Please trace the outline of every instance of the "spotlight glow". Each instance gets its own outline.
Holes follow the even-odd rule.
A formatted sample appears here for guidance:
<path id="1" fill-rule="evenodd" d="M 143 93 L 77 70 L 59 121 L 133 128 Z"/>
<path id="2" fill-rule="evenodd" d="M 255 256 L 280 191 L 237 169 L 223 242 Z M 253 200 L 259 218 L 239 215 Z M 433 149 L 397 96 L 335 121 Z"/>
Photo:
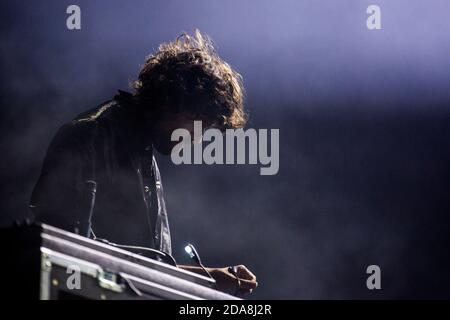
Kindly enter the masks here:
<path id="1" fill-rule="evenodd" d="M 185 249 L 186 253 L 192 258 L 194 255 L 193 251 L 190 245 L 186 245 L 184 249 Z"/>

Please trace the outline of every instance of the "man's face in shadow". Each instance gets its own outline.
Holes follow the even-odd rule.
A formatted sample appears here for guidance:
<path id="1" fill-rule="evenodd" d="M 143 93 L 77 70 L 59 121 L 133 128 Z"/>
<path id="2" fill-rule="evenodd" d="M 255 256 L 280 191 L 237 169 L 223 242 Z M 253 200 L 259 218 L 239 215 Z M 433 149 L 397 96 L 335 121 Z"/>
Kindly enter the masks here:
<path id="1" fill-rule="evenodd" d="M 195 118 L 191 115 L 186 113 L 165 113 L 152 127 L 152 133 L 153 145 L 155 149 L 159 152 L 164 155 L 169 155 L 174 147 L 179 141 L 171 141 L 171 136 L 173 131 L 177 129 L 186 129 L 190 134 L 193 139 L 194 135 L 194 120 L 200 120 Z M 201 141 L 193 141 L 193 143 L 198 143 Z"/>

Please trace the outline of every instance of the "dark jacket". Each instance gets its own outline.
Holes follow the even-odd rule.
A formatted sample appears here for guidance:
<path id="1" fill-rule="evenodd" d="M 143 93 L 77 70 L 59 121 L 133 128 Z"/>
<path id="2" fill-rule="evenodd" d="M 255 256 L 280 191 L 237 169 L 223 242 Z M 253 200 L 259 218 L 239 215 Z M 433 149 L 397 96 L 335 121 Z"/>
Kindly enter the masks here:
<path id="1" fill-rule="evenodd" d="M 116 243 L 151 247 L 171 254 L 171 240 L 160 175 L 151 145 L 151 141 L 141 117 L 137 116 L 136 107 L 130 94 L 121 91 L 111 100 L 83 114 L 61 127 L 51 143 L 46 155 L 41 174 L 32 194 L 30 206 L 37 220 L 71 231 L 75 231 L 86 236 L 92 236 L 92 232 L 99 238 L 103 238 Z"/>

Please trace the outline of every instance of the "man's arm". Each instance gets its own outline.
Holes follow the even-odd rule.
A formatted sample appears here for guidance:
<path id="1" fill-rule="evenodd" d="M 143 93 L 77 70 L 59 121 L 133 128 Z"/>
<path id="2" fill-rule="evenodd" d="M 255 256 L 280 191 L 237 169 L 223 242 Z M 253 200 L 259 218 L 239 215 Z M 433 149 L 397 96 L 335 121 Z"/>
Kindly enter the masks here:
<path id="1" fill-rule="evenodd" d="M 60 129 L 53 139 L 49 147 L 45 158 L 40 176 L 36 184 L 31 197 L 30 208 L 35 216 L 36 220 L 73 232 L 77 232 L 86 236 L 88 233 L 88 223 L 90 212 L 89 193 L 87 188 L 93 186 L 87 183 L 91 174 L 89 169 L 91 160 L 84 144 L 88 138 L 85 133 L 86 127 L 76 127 L 71 123 L 60 128 Z"/>
<path id="2" fill-rule="evenodd" d="M 241 296 L 249 294 L 258 286 L 256 279 L 256 277 L 249 269 L 242 265 L 236 266 L 236 276 L 230 272 L 228 267 L 218 268 L 205 268 L 211 275 L 216 281 L 216 285 L 218 290 L 229 293 L 235 295 Z M 197 266 L 185 265 L 178 265 L 179 268 L 199 274 L 206 276 L 208 276 L 202 268 Z"/>

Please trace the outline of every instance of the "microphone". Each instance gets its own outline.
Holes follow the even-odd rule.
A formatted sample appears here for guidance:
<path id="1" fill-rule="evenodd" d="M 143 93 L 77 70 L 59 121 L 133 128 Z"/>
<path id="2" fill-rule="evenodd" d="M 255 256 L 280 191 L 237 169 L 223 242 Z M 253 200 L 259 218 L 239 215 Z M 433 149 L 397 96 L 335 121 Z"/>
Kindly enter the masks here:
<path id="1" fill-rule="evenodd" d="M 215 281 L 215 280 L 210 273 L 204 266 L 201 261 L 200 256 L 195 248 L 192 244 L 187 244 L 184 249 L 185 249 L 185 251 L 188 255 L 196 264 L 200 266 L 205 273 L 212 279 Z"/>

